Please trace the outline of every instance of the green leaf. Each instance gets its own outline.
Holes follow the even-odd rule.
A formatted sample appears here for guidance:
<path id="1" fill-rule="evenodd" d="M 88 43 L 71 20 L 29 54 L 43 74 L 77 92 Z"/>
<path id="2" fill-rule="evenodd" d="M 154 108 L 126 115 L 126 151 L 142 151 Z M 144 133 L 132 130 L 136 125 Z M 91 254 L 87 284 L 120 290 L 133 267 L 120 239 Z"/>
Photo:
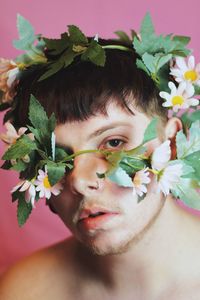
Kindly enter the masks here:
<path id="1" fill-rule="evenodd" d="M 121 168 L 126 171 L 127 174 L 131 176 L 138 171 L 144 169 L 146 166 L 147 168 L 147 162 L 144 160 L 140 159 L 137 157 L 129 157 L 127 156 L 122 159 L 119 164 Z"/>
<path id="2" fill-rule="evenodd" d="M 53 63 L 49 64 L 48 69 L 38 80 L 39 81 L 40 81 L 44 80 L 48 78 L 56 73 L 64 67 L 64 61 L 60 60 L 57 61 Z"/>
<path id="3" fill-rule="evenodd" d="M 97 65 L 98 66 L 104 66 L 105 64 L 106 57 L 105 54 L 105 50 L 99 45 L 97 41 L 93 40 L 92 40 L 89 45 L 89 46 L 85 52 L 81 55 L 81 59 L 84 60 L 88 60 Z"/>
<path id="4" fill-rule="evenodd" d="M 177 158 L 182 159 L 189 155 L 190 154 L 199 150 L 200 148 L 200 121 L 193 122 L 188 134 L 189 138 L 187 139 L 183 132 L 183 130 L 179 131 L 176 136 Z"/>
<path id="5" fill-rule="evenodd" d="M 29 113 L 29 119 L 34 127 L 39 130 L 42 130 L 45 124 L 46 125 L 48 121 L 48 119 L 47 115 L 43 107 L 37 99 L 36 99 L 32 94 L 30 98 Z"/>
<path id="6" fill-rule="evenodd" d="M 32 206 L 31 203 L 27 203 L 25 200 L 25 193 L 19 192 L 18 195 L 18 200 L 17 213 L 18 223 L 20 227 L 24 225 L 28 218 L 32 210 Z"/>
<path id="7" fill-rule="evenodd" d="M 136 64 L 138 68 L 143 70 L 144 71 L 150 76 L 151 74 L 144 63 L 143 62 L 142 60 L 138 59 L 136 59 Z"/>
<path id="8" fill-rule="evenodd" d="M 122 31 L 115 31 L 114 33 L 118 36 L 121 41 L 128 44 L 131 44 L 132 42 L 130 38 L 127 34 L 126 32 Z"/>
<path id="9" fill-rule="evenodd" d="M 200 95 L 200 86 L 196 85 L 194 85 L 195 91 L 195 95 Z"/>
<path id="10" fill-rule="evenodd" d="M 67 33 L 63 33 L 60 39 L 53 39 L 43 38 L 46 46 L 51 55 L 58 55 L 60 54 L 66 49 L 70 46 L 70 41 Z"/>
<path id="11" fill-rule="evenodd" d="M 56 146 L 55 151 L 55 161 L 58 162 L 64 160 L 68 155 L 68 154 L 63 148 Z"/>
<path id="12" fill-rule="evenodd" d="M 49 161 L 47 164 L 48 177 L 49 183 L 53 186 L 62 179 L 65 173 L 66 164 L 64 163 L 57 163 Z"/>
<path id="13" fill-rule="evenodd" d="M 27 165 L 28 164 L 23 161 L 19 159 L 16 164 L 13 165 L 10 169 L 20 172 L 24 171 L 25 169 L 26 171 L 27 166 Z"/>
<path id="14" fill-rule="evenodd" d="M 28 50 L 35 40 L 34 30 L 32 26 L 29 21 L 25 19 L 25 18 L 18 14 L 17 17 L 17 25 L 19 36 L 19 40 L 14 40 L 13 43 L 14 47 L 21 50 Z"/>
<path id="15" fill-rule="evenodd" d="M 75 44 L 86 44 L 88 43 L 88 39 L 87 38 L 83 33 L 77 26 L 73 25 L 69 25 L 68 27 L 68 31 L 70 35 L 70 41 Z"/>
<path id="16" fill-rule="evenodd" d="M 186 46 L 190 42 L 191 38 L 187 36 L 181 36 L 177 35 L 173 37 L 173 40 L 181 44 Z"/>
<path id="17" fill-rule="evenodd" d="M 181 117 L 181 121 L 182 121 L 185 128 L 189 128 L 193 122 L 200 120 L 200 110 L 196 110 L 192 112 L 190 112 L 186 111 Z"/>
<path id="18" fill-rule="evenodd" d="M 154 28 L 151 17 L 149 13 L 146 13 L 146 14 L 142 21 L 140 29 L 140 32 L 143 38 L 151 36 L 154 32 L 155 31 Z"/>
<path id="19" fill-rule="evenodd" d="M 108 178 L 112 181 L 116 183 L 120 186 L 127 187 L 133 187 L 133 183 L 132 180 L 128 174 L 120 167 L 118 167 L 118 168 L 113 171 L 115 172 L 112 172 L 112 173 L 108 175 Z"/>
<path id="20" fill-rule="evenodd" d="M 191 173 L 185 177 L 187 177 L 192 178 L 196 180 L 200 188 L 200 150 L 195 152 L 194 152 L 191 154 L 185 157 L 183 161 L 188 165 L 192 167 L 193 169 L 193 173 Z"/>
<path id="21" fill-rule="evenodd" d="M 32 141 L 28 136 L 24 135 L 16 141 L 16 143 L 11 146 L 5 153 L 2 158 L 4 160 L 8 160 L 22 158 L 26 155 L 30 153 L 32 151 L 37 149 L 36 143 Z"/>
<path id="22" fill-rule="evenodd" d="M 190 179 L 181 178 L 179 184 L 171 191 L 174 196 L 179 198 L 181 200 L 189 207 L 195 209 L 200 210 L 200 195 L 195 189 L 193 185 L 193 181 Z"/>
<path id="23" fill-rule="evenodd" d="M 144 144 L 149 141 L 156 138 L 157 136 L 157 132 L 158 118 L 153 118 L 151 122 L 149 124 L 145 131 L 143 141 L 142 143 Z"/>

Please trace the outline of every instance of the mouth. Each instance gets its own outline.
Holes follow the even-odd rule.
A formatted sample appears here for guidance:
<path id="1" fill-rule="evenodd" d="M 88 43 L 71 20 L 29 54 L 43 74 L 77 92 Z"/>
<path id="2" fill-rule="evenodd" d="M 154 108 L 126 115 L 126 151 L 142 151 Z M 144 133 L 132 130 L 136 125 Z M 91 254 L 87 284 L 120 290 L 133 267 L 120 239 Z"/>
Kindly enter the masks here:
<path id="1" fill-rule="evenodd" d="M 105 224 L 109 222 L 115 217 L 120 214 L 117 212 L 115 212 L 107 210 L 100 208 L 94 207 L 96 208 L 83 209 L 79 215 L 78 226 L 85 231 L 97 229 L 101 229 Z"/>

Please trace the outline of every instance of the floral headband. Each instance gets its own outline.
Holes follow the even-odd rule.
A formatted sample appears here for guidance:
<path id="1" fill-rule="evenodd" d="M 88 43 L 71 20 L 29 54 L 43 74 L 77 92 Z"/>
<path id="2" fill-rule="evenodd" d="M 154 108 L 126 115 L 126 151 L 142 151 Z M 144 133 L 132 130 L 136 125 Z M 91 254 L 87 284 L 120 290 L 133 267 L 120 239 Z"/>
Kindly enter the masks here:
<path id="1" fill-rule="evenodd" d="M 1 139 L 7 144 L 7 149 L 2 158 L 5 162 L 0 168 L 19 171 L 21 181 L 11 191 L 13 201 L 18 201 L 17 217 L 20 227 L 25 223 L 37 201 L 45 197 L 47 202 L 51 195 L 58 195 L 62 189 L 62 180 L 67 170 L 73 169 L 74 158 L 84 153 L 94 152 L 103 154 L 108 162 L 108 170 L 103 174 L 97 174 L 101 179 L 106 177 L 121 186 L 132 188 L 133 195 L 137 195 L 138 202 L 144 198 L 147 192 L 147 185 L 153 180 L 157 180 L 158 190 L 166 195 L 170 193 L 175 197 L 182 200 L 187 206 L 200 210 L 200 196 L 198 192 L 200 185 L 200 112 L 198 108 L 200 91 L 200 64 L 195 65 L 195 60 L 186 47 L 190 40 L 190 37 L 170 35 L 156 35 L 149 13 L 142 20 L 140 33 L 131 32 L 131 38 L 123 31 L 116 32 L 119 39 L 130 47 L 112 44 L 104 46 L 99 45 L 97 35 L 89 41 L 79 28 L 73 25 L 68 26 L 68 32 L 63 33 L 60 39 L 50 39 L 34 34 L 34 30 L 31 24 L 20 15 L 17 24 L 19 34 L 19 40 L 14 41 L 14 47 L 26 52 L 14 60 L 0 59 L 0 111 L 10 108 L 6 113 L 4 119 L 7 131 L 1 134 Z M 76 59 L 88 61 L 101 67 L 105 65 L 106 58 L 105 49 L 118 49 L 122 51 L 131 51 L 132 46 L 139 57 L 136 62 L 137 66 L 149 75 L 158 87 L 160 91 L 160 105 L 169 109 L 169 116 L 179 116 L 183 124 L 183 129 L 176 134 L 176 156 L 172 161 L 171 156 L 170 140 L 167 140 L 159 146 L 147 157 L 145 143 L 157 137 L 157 125 L 158 119 L 154 118 L 146 129 L 142 143 L 136 148 L 129 150 L 112 151 L 106 150 L 88 150 L 80 151 L 70 155 L 63 149 L 56 146 L 56 138 L 54 133 L 56 121 L 53 113 L 49 119 L 44 109 L 34 96 L 30 96 L 29 114 L 30 126 L 20 128 L 16 130 L 9 120 L 14 106 L 16 106 L 18 101 L 17 88 L 20 84 L 21 75 L 31 66 L 37 64 L 44 64 L 47 70 L 38 80 L 44 80 L 60 70 L 69 66 Z"/>

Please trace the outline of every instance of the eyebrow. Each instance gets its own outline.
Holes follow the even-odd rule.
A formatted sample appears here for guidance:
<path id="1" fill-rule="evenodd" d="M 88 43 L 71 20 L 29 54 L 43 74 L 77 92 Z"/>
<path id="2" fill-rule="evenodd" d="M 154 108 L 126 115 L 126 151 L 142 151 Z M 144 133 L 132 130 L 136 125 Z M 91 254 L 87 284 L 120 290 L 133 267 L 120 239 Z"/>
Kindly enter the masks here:
<path id="1" fill-rule="evenodd" d="M 118 126 L 124 126 L 128 127 L 129 126 L 130 128 L 130 123 L 124 122 L 116 122 L 109 125 L 106 125 L 102 127 L 90 134 L 87 138 L 88 139 L 90 139 L 98 136 L 105 132 L 105 131 L 113 129 L 117 127 Z"/>

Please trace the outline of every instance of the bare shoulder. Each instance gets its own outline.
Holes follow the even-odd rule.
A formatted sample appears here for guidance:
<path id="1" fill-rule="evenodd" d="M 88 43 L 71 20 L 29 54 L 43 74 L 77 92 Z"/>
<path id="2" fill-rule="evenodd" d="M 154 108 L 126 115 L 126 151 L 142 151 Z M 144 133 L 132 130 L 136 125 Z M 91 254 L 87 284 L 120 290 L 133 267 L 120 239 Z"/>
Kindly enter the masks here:
<path id="1" fill-rule="evenodd" d="M 73 260 L 73 245 L 74 241 L 70 237 L 70 239 L 41 250 L 26 258 L 19 262 L 7 271 L 0 279 L 0 300 L 6 300 L 41 299 L 55 299 L 60 297 L 63 292 L 68 293 L 67 281 L 71 288 L 71 282 L 77 281 L 71 277 L 75 276 Z"/>

